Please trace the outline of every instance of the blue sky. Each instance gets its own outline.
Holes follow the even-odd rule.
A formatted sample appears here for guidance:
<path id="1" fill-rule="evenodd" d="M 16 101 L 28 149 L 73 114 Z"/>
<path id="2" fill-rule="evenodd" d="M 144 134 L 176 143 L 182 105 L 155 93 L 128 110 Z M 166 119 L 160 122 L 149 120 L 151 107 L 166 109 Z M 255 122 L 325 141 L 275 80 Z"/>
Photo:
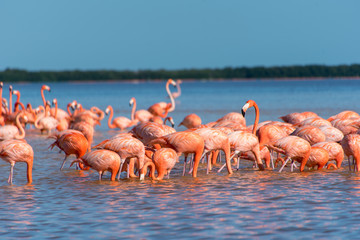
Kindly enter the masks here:
<path id="1" fill-rule="evenodd" d="M 71 70 L 75 69 L 86 70 L 109 69 L 121 70 L 205 68 L 239 67 L 320 64 L 332 65 L 360 63 L 360 1 L 352 0 L 303 0 L 299 1 L 287 0 L 158 0 L 64 0 L 60 1 L 38 0 L 33 1 L 23 0 L 0 0 L 0 70 L 7 68 L 17 68 L 29 70 Z"/>

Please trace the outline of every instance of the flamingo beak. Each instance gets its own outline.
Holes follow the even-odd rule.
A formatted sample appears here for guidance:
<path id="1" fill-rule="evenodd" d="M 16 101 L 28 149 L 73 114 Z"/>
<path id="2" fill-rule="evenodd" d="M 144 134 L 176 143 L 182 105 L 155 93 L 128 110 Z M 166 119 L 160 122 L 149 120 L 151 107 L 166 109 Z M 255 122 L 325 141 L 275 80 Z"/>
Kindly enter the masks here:
<path id="1" fill-rule="evenodd" d="M 249 107 L 249 103 L 246 103 L 242 108 L 242 114 L 244 118 L 245 116 L 245 114 L 247 110 Z"/>

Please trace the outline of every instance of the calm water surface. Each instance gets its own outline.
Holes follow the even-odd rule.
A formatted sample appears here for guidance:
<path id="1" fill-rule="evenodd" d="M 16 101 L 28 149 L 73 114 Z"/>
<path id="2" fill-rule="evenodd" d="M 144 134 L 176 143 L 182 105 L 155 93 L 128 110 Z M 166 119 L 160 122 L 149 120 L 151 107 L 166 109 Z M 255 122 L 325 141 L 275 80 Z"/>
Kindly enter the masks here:
<path id="1" fill-rule="evenodd" d="M 206 175 L 205 165 L 200 166 L 199 177 L 195 179 L 189 176 L 182 177 L 182 158 L 173 171 L 170 179 L 161 181 L 124 179 L 119 182 L 110 182 L 107 174 L 104 181 L 99 182 L 97 173 L 93 171 L 79 171 L 65 167 L 63 171 L 59 170 L 64 154 L 47 148 L 53 142 L 33 129 L 27 129 L 27 141 L 33 147 L 35 155 L 32 186 L 26 186 L 25 164 L 20 163 L 15 166 L 14 185 L 7 185 L 10 165 L 0 160 L 0 222 L 0 238 L 90 238 L 195 239 L 218 238 L 237 239 L 241 238 L 270 239 L 350 239 L 358 238 L 360 217 L 360 174 L 349 173 L 346 160 L 342 169 L 291 173 L 288 168 L 280 174 L 276 171 L 255 172 L 249 162 L 242 162 L 240 170 L 228 177 L 225 172 Z M 218 82 L 186 82 L 182 84 L 183 95 L 177 100 L 176 110 L 171 114 L 177 124 L 188 114 L 195 112 L 206 122 L 214 121 L 230 111 L 239 111 L 247 99 L 254 99 L 260 107 L 260 121 L 273 120 L 290 112 L 313 111 L 326 118 L 343 110 L 349 109 L 360 112 L 360 81 L 330 79 L 319 81 L 269 81 L 237 82 L 228 81 Z M 110 104 L 114 107 L 115 115 L 130 116 L 129 99 L 136 96 L 138 109 L 144 109 L 156 102 L 167 100 L 163 82 L 155 83 L 51 83 L 52 93 L 45 93 L 47 99 L 57 98 L 62 109 L 75 98 L 86 107 L 97 106 L 103 109 Z M 14 88 L 22 91 L 21 101 L 41 105 L 40 84 L 14 84 Z M 118 132 L 107 129 L 105 117 L 101 126 L 96 126 L 95 144 Z M 247 114 L 247 124 L 253 124 L 254 112 L 252 108 Z M 176 130 L 185 130 L 182 126 Z M 4 90 L 4 97 L 8 96 Z"/>

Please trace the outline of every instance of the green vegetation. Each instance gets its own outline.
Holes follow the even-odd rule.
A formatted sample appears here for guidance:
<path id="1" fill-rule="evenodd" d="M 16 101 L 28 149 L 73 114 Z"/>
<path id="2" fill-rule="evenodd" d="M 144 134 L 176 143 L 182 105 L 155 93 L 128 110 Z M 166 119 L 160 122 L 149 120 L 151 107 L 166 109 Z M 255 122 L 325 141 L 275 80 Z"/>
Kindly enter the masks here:
<path id="1" fill-rule="evenodd" d="M 127 70 L 121 71 L 107 70 L 85 71 L 73 70 L 75 71 L 30 71 L 14 69 L 8 69 L 0 72 L 0 81 L 5 82 L 46 82 L 69 81 L 86 81 L 93 80 L 97 81 L 114 80 L 143 80 L 166 79 L 170 78 L 177 79 L 261 79 L 288 78 L 316 78 L 321 77 L 328 78 L 351 77 L 360 77 L 360 64 L 354 64 L 352 65 L 326 66 L 322 65 L 291 66 L 273 67 L 240 67 L 236 68 L 228 67 L 220 69 L 195 69 L 173 70 L 147 70 L 131 71 Z"/>

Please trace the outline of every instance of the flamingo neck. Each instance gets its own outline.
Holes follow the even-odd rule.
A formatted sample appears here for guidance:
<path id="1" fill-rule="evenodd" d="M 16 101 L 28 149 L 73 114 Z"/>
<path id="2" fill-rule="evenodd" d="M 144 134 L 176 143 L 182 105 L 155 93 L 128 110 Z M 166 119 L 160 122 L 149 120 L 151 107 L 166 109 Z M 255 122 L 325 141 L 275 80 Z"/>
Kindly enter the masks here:
<path id="1" fill-rule="evenodd" d="M 113 109 L 110 105 L 109 107 L 110 111 L 110 115 L 108 119 L 108 127 L 112 129 L 117 127 L 114 125 L 116 124 L 111 123 L 111 121 L 113 117 Z"/>
<path id="2" fill-rule="evenodd" d="M 131 115 L 131 121 L 134 122 L 135 121 L 135 117 L 136 105 L 136 100 L 134 99 L 132 110 Z"/>
<path id="3" fill-rule="evenodd" d="M 70 102 L 67 106 L 67 111 L 70 117 L 72 117 L 73 114 L 71 113 L 70 108 L 71 104 Z"/>
<path id="4" fill-rule="evenodd" d="M 254 101 L 253 106 L 255 109 L 255 120 L 252 132 L 255 136 L 256 134 L 256 132 L 259 121 L 259 110 L 258 106 Z"/>
<path id="5" fill-rule="evenodd" d="M 141 174 L 140 172 L 141 176 L 143 174 L 144 176 L 147 172 L 149 167 L 150 169 L 151 177 L 154 181 L 156 179 L 155 172 L 155 164 L 151 161 L 147 162 L 146 162 L 141 170 Z"/>
<path id="6" fill-rule="evenodd" d="M 12 111 L 12 91 L 10 91 L 9 96 L 9 112 L 11 115 Z"/>
<path id="7" fill-rule="evenodd" d="M 54 116 L 55 120 L 57 117 L 58 108 L 58 104 L 59 103 L 55 102 L 55 112 Z"/>
<path id="8" fill-rule="evenodd" d="M 175 102 L 173 97 L 170 91 L 169 86 L 170 82 L 167 82 L 166 86 L 166 90 L 170 99 L 171 103 L 171 106 L 169 110 L 168 108 L 168 112 L 171 112 L 175 110 Z"/>
<path id="9" fill-rule="evenodd" d="M 179 83 L 177 83 L 176 87 L 177 85 L 177 95 L 180 96 L 181 94 L 181 88 Z"/>
<path id="10" fill-rule="evenodd" d="M 19 133 L 14 137 L 17 139 L 23 139 L 25 136 L 25 132 L 21 124 L 19 118 L 21 117 L 19 116 L 23 114 L 19 113 L 16 117 L 16 125 L 19 131 Z"/>

